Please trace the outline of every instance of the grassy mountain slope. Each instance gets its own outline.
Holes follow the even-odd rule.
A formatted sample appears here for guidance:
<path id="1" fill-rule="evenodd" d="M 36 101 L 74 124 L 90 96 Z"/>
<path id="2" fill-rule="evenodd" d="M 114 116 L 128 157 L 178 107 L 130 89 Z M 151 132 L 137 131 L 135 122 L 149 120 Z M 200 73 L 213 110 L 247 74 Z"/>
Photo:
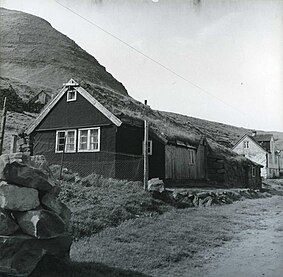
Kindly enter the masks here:
<path id="1" fill-rule="evenodd" d="M 28 86 L 31 93 L 35 93 L 39 88 L 57 91 L 62 86 L 62 82 L 66 82 L 71 78 L 88 81 L 91 85 L 117 92 L 127 96 L 127 92 L 123 85 L 119 82 L 99 64 L 97 60 L 81 48 L 73 41 L 66 36 L 57 31 L 46 21 L 38 17 L 21 12 L 0 8 L 0 13 L 1 17 L 0 24 L 0 33 L 1 41 L 0 46 L 1 72 L 1 76 L 4 77 L 17 87 L 21 84 L 22 89 L 19 88 L 18 93 L 26 95 L 26 90 L 23 86 Z"/>
<path id="2" fill-rule="evenodd" d="M 196 143 L 197 139 L 201 137 L 201 134 L 193 128 L 188 129 L 187 127 L 177 123 L 169 117 L 163 115 L 157 111 L 153 111 L 148 107 L 130 97 L 121 83 L 116 80 L 91 56 L 74 43 L 73 41 L 57 31 L 46 21 L 35 16 L 20 12 L 4 9 L 0 9 L 1 15 L 0 31 L 1 41 L 0 51 L 1 63 L 0 89 L 14 91 L 24 100 L 42 90 L 51 90 L 57 93 L 60 89 L 63 83 L 73 78 L 112 112 L 117 115 L 125 115 L 141 119 L 145 117 L 151 121 L 152 128 L 166 137 L 171 138 L 185 138 L 192 143 Z"/>
<path id="3" fill-rule="evenodd" d="M 223 152 L 230 152 L 222 146 L 230 147 L 243 135 L 250 130 L 171 113 L 155 111 L 130 97 L 123 85 L 110 74 L 98 63 L 96 59 L 83 50 L 70 39 L 56 30 L 46 21 L 38 17 L 21 12 L 0 8 L 1 19 L 0 24 L 0 98 L 4 91 L 17 94 L 24 102 L 40 90 L 58 93 L 62 86 L 62 82 L 66 82 L 72 77 L 82 86 L 113 113 L 119 116 L 128 116 L 140 119 L 147 118 L 150 122 L 151 128 L 164 137 L 171 140 L 184 140 L 192 144 L 197 144 L 198 140 L 204 135 L 212 141 L 219 143 Z M 7 122 L 8 134 L 13 133 L 22 128 L 27 126 L 34 118 L 16 113 L 10 113 Z M 283 133 L 278 133 L 279 142 L 283 143 Z M 219 147 L 217 144 L 212 147 Z"/>

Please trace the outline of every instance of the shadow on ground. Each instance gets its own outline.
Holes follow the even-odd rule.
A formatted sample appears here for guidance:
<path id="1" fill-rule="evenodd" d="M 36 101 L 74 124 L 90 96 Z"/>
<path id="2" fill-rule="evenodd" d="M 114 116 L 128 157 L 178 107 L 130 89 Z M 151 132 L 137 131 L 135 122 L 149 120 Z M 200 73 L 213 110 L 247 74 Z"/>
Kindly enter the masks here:
<path id="1" fill-rule="evenodd" d="M 101 263 L 91 262 L 60 262 L 56 260 L 50 260 L 50 257 L 48 261 L 43 259 L 38 265 L 36 269 L 29 277 L 93 277 L 151 277 L 140 273 L 136 271 L 124 270 L 118 268 L 110 267 Z"/>

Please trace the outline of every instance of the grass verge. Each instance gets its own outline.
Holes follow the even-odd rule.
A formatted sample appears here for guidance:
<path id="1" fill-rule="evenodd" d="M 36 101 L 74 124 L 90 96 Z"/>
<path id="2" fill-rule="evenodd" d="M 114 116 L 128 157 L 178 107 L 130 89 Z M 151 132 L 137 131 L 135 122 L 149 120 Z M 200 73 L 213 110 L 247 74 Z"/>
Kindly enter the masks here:
<path id="1" fill-rule="evenodd" d="M 61 181 L 61 188 L 60 199 L 72 210 L 71 227 L 71 232 L 74 237 L 78 238 L 86 236 L 90 236 L 108 227 L 114 227 L 129 219 L 137 218 L 143 216 L 152 216 L 156 214 L 161 214 L 174 208 L 160 200 L 152 198 L 151 194 L 144 191 L 141 182 L 135 182 L 105 178 L 98 175 L 93 174 L 81 179 L 79 182 L 75 182 L 71 173 L 67 174 L 65 171 L 65 181 Z"/>
<path id="2" fill-rule="evenodd" d="M 218 206 L 211 208 L 191 208 L 179 210 L 173 210 L 156 217 L 150 218 L 142 218 L 126 221 L 116 228 L 109 228 L 89 238 L 84 238 L 73 244 L 71 254 L 71 258 L 76 261 L 85 261 L 89 262 L 94 261 L 120 268 L 130 270 L 136 270 L 150 276 L 192 276 L 187 273 L 194 268 L 201 267 L 207 257 L 213 253 L 214 249 L 233 239 L 235 242 L 243 230 L 264 228 L 260 222 L 260 220 L 272 213 L 274 208 L 277 204 L 282 202 L 282 196 L 274 196 L 274 198 L 254 199 L 236 202 L 232 205 Z"/>

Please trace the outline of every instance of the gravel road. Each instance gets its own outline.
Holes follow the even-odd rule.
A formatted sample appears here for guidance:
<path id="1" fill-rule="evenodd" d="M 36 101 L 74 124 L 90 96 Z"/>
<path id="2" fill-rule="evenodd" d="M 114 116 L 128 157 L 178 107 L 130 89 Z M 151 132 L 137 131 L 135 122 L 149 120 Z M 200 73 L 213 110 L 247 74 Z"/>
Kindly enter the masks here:
<path id="1" fill-rule="evenodd" d="M 283 196 L 275 196 L 271 198 L 259 201 L 259 207 L 263 212 L 257 215 L 258 221 L 254 224 L 254 228 L 242 231 L 237 238 L 237 240 L 233 240 L 227 243 L 223 246 L 209 253 L 206 258 L 206 261 L 202 267 L 189 272 L 187 276 L 224 277 L 258 277 L 262 276 L 269 277 L 283 277 Z M 251 220 L 251 215 L 247 212 L 246 221 Z M 255 220 L 254 215 L 252 220 Z"/>

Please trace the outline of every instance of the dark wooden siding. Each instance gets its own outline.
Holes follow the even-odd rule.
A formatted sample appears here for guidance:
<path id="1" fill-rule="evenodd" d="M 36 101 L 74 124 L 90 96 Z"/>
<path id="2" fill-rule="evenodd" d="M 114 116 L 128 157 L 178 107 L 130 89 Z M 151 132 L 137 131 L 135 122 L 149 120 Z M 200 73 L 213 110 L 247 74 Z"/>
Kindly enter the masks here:
<path id="1" fill-rule="evenodd" d="M 65 93 L 64 95 L 53 108 L 49 113 L 43 120 L 36 129 L 37 131 L 40 130 L 59 129 L 66 128 L 78 128 L 94 126 L 94 125 L 98 126 L 113 123 L 99 111 L 90 103 L 82 96 L 77 92 L 77 100 L 75 101 L 67 102 L 67 94 Z"/>
<path id="2" fill-rule="evenodd" d="M 117 178 L 123 178 L 123 176 L 129 179 L 137 179 L 142 180 L 143 168 L 142 148 L 143 142 L 143 138 L 144 134 L 143 128 L 122 124 L 118 129 L 117 134 L 116 145 L 117 153 L 116 170 Z M 152 155 L 149 156 L 149 178 L 160 177 L 158 178 L 164 179 L 165 173 L 165 160 L 164 145 L 159 141 L 153 138 L 150 133 L 149 137 L 153 142 L 153 150 Z M 136 178 L 132 178 L 133 175 Z"/>
<path id="3" fill-rule="evenodd" d="M 206 180 L 207 178 L 207 144 L 206 140 L 201 142 L 197 150 L 196 158 L 197 174 L 197 178 L 199 179 Z"/>
<path id="4" fill-rule="evenodd" d="M 263 141 L 261 142 L 258 143 L 267 151 L 270 151 L 270 141 Z"/>
<path id="5" fill-rule="evenodd" d="M 166 160 L 165 164 L 166 172 L 166 176 L 165 174 L 166 179 L 179 180 L 193 179 L 197 179 L 197 167 L 195 162 L 195 164 L 191 164 L 189 158 L 189 150 L 188 148 L 171 145 L 166 145 L 165 151 L 166 155 Z M 196 156 L 196 150 L 192 150 L 195 152 L 195 158 Z"/>
<path id="6" fill-rule="evenodd" d="M 161 142 L 151 137 L 149 137 L 153 142 L 152 151 L 152 155 L 149 156 L 149 178 L 155 178 L 159 177 L 159 178 L 164 180 L 165 178 L 165 145 Z"/>
<path id="7" fill-rule="evenodd" d="M 88 152 L 64 153 L 63 166 L 73 171 L 78 173 L 82 176 L 88 175 L 92 173 L 96 173 L 108 177 L 115 177 L 115 159 L 116 131 L 116 127 L 112 125 L 113 126 L 107 126 L 101 127 L 100 152 Z M 55 153 L 56 130 L 52 130 L 48 131 L 41 131 L 34 133 L 33 137 L 34 145 L 33 150 L 35 155 L 45 155 L 47 160 L 48 160 L 49 164 L 60 164 L 62 157 L 62 153 Z"/>

